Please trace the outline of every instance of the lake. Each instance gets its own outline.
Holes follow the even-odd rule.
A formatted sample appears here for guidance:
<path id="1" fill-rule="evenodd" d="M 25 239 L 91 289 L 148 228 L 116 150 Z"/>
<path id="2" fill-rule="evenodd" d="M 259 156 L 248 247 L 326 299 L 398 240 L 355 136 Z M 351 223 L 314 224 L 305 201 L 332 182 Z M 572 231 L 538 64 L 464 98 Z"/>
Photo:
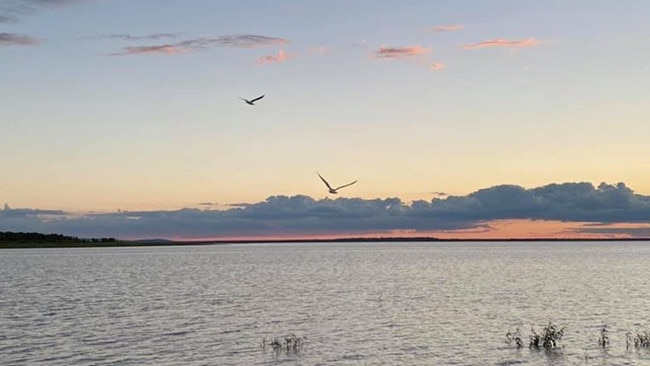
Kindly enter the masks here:
<path id="1" fill-rule="evenodd" d="M 650 365 L 650 348 L 626 348 L 627 331 L 650 331 L 650 242 L 434 242 L 426 243 L 258 244 L 198 246 L 0 250 L 0 365 L 568 365 Z M 560 348 L 549 350 L 528 349 L 531 326 L 539 334 L 549 322 L 565 329 Z M 282 343 L 292 335 L 303 341 L 301 347 L 274 351 L 268 342 L 277 337 Z M 521 349 L 504 341 L 506 333 L 519 328 L 525 343 Z M 604 349 L 597 343 L 605 324 L 609 332 L 611 345 Z"/>

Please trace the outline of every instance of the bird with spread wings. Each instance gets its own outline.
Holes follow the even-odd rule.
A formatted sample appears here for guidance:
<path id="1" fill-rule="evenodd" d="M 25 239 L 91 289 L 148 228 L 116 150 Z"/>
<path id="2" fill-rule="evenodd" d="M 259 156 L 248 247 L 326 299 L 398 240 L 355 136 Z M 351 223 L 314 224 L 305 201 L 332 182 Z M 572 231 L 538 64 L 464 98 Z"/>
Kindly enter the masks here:
<path id="1" fill-rule="evenodd" d="M 350 183 L 334 188 L 332 188 L 328 182 L 319 174 L 321 173 L 317 173 L 320 178 L 328 188 L 328 192 L 332 194 L 337 194 L 339 189 L 355 184 L 358 181 L 356 180 Z"/>
<path id="2" fill-rule="evenodd" d="M 259 100 L 263 98 L 265 96 L 263 95 L 260 96 L 251 100 L 246 99 L 244 98 L 240 97 L 238 98 L 242 100 L 246 103 L 250 105 L 255 105 L 254 103 Z"/>

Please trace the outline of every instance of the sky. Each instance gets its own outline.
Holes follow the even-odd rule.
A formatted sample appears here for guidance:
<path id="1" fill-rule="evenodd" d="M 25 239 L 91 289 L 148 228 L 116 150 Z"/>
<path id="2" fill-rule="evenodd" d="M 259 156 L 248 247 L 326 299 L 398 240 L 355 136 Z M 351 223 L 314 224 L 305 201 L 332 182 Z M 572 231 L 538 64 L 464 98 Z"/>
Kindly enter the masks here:
<path id="1" fill-rule="evenodd" d="M 194 238 L 305 237 L 428 235 L 444 237 L 650 236 L 650 123 L 650 22 L 650 1 L 558 0 L 389 1 L 35 0 L 0 0 L 0 205 L 0 231 L 47 231 L 79 236 Z M 317 171 L 335 186 L 359 180 L 336 195 L 329 194 Z M 266 95 L 252 107 L 241 101 Z"/>

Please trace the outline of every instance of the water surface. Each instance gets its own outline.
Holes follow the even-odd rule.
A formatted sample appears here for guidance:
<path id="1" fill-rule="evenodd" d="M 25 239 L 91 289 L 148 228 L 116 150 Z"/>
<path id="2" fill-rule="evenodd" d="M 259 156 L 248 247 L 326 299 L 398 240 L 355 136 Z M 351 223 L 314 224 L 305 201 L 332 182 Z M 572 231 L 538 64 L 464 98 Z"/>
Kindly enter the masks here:
<path id="1" fill-rule="evenodd" d="M 430 365 L 573 365 L 580 364 L 615 365 L 650 365 L 650 349 L 626 349 L 625 334 L 630 330 L 650 330 L 650 242 L 582 242 L 476 243 L 384 243 L 231 245 L 118 248 L 31 249 L 0 250 L 0 365 Z M 532 326 L 539 332 L 549 322 L 566 327 L 561 349 L 551 352 L 517 348 L 504 342 L 506 331 L 520 328 L 526 340 Z M 260 347 L 263 339 L 292 335 L 306 338 L 301 352 L 274 352 Z M 606 324 L 610 330 L 611 346 L 605 351 L 598 346 L 599 329 Z"/>

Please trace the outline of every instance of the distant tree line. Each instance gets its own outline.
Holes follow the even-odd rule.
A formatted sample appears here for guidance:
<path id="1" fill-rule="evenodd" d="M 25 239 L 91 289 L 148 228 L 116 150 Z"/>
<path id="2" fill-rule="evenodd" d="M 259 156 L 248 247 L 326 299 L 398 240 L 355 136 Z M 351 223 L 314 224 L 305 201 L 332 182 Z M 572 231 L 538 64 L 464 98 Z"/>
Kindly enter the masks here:
<path id="1" fill-rule="evenodd" d="M 65 243 L 111 243 L 116 242 L 116 238 L 80 238 L 73 236 L 69 236 L 58 234 L 45 234 L 33 232 L 0 232 L 0 242 L 10 242 L 33 243 L 58 243 L 56 244 Z"/>

